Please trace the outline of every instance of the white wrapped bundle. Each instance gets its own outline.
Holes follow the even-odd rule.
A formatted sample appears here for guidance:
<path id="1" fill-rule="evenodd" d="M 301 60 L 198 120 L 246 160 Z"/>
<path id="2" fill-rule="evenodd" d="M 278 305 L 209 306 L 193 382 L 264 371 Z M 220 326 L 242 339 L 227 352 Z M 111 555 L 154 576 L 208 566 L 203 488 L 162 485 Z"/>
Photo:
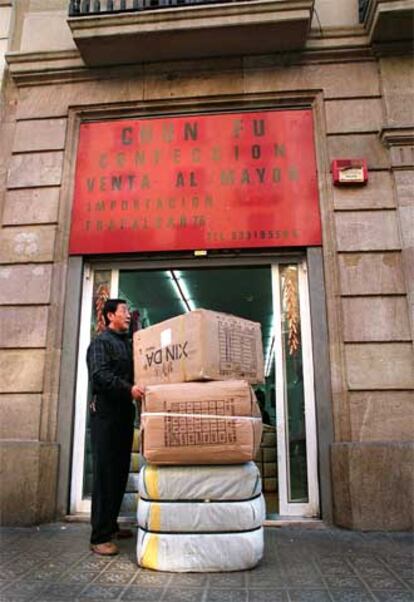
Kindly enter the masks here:
<path id="1" fill-rule="evenodd" d="M 209 532 L 230 532 L 245 531 L 261 527 L 265 518 L 265 504 L 263 496 L 259 495 L 255 498 L 243 501 L 221 502 L 152 502 L 140 499 L 138 507 L 138 526 L 154 532 L 175 532 L 186 533 Z"/>
<path id="2" fill-rule="evenodd" d="M 121 512 L 124 513 L 131 514 L 135 515 L 137 511 L 138 499 L 138 494 L 135 492 L 128 492 L 124 494 L 123 499 L 121 505 Z"/>
<path id="3" fill-rule="evenodd" d="M 239 465 L 159 466 L 148 464 L 141 469 L 139 476 L 139 491 L 140 497 L 150 500 L 245 500 L 256 496 L 261 493 L 261 480 L 259 471 L 254 461 Z"/>
<path id="4" fill-rule="evenodd" d="M 137 560 L 139 565 L 145 568 L 162 571 L 183 572 L 217 572 L 246 570 L 252 568 L 258 564 L 263 555 L 264 542 L 263 537 L 263 527 L 255 530 L 236 533 L 204 534 L 155 534 L 138 528 L 137 551 Z"/>
<path id="5" fill-rule="evenodd" d="M 133 452 L 131 453 L 130 462 L 130 466 L 129 468 L 130 472 L 138 472 L 145 464 L 145 460 L 143 456 L 139 453 L 137 452 Z"/>
<path id="6" fill-rule="evenodd" d="M 130 472 L 128 475 L 128 479 L 126 487 L 126 492 L 138 492 L 139 482 L 139 473 L 137 472 Z"/>

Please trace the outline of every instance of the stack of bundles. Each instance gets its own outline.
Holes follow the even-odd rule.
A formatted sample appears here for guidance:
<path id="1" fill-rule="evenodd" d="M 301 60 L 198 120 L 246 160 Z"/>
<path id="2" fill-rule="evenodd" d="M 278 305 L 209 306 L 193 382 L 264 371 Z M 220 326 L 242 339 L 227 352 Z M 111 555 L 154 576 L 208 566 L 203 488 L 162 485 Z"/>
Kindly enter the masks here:
<path id="1" fill-rule="evenodd" d="M 259 471 L 253 462 L 260 445 L 262 430 L 260 410 L 249 383 L 262 382 L 263 370 L 260 325 L 236 317 L 203 310 L 198 310 L 138 332 L 134 336 L 135 373 L 137 382 L 146 385 L 141 418 L 141 450 L 148 464 L 141 472 L 139 480 L 138 531 L 137 557 L 139 565 L 148 568 L 170 571 L 218 571 L 247 569 L 256 565 L 263 553 L 263 523 L 265 512 Z M 209 380 L 209 382 L 188 382 L 196 380 Z"/>
<path id="2" fill-rule="evenodd" d="M 145 568 L 168 571 L 227 571 L 242 570 L 254 567 L 263 556 L 263 533 L 262 526 L 265 514 L 260 477 L 257 467 L 252 461 L 241 465 L 205 466 L 161 466 L 147 465 L 141 471 L 139 481 L 140 499 L 138 509 L 138 563 Z"/>
<path id="3" fill-rule="evenodd" d="M 274 426 L 266 425 L 263 425 L 263 434 L 260 448 L 255 459 L 262 477 L 263 491 L 266 493 L 277 491 L 277 482 L 276 465 L 277 461 L 276 452 L 276 430 Z"/>
<path id="4" fill-rule="evenodd" d="M 140 433 L 139 428 L 134 428 L 134 433 L 130 465 L 127 484 L 121 507 L 121 512 L 130 515 L 136 515 L 137 510 L 138 492 L 138 482 L 139 472 L 144 463 L 144 457 L 139 453 L 140 445 L 139 437 Z"/>

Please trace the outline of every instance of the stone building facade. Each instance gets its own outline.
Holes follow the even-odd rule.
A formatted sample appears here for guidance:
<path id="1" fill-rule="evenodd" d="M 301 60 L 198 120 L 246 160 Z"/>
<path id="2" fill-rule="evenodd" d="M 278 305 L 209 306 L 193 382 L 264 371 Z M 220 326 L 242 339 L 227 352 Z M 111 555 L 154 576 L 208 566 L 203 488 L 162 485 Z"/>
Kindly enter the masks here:
<path id="1" fill-rule="evenodd" d="M 414 138 L 412 35 L 414 8 L 413 0 L 260 0 L 115 12 L 111 14 L 76 14 L 84 3 L 68 2 L 64 0 L 0 0 L 1 156 L 0 179 L 0 376 L 1 524 L 35 524 L 68 515 L 73 455 L 76 368 L 84 257 L 69 257 L 68 251 L 79 126 L 82 121 L 211 111 L 226 112 L 267 108 L 310 108 L 314 119 L 322 245 L 306 251 L 308 266 L 315 276 L 310 303 L 322 309 L 313 323 L 319 479 L 322 519 L 347 528 L 395 530 L 412 528 L 414 389 L 413 345 L 414 307 Z M 333 186 L 332 165 L 333 159 L 367 159 L 368 183 L 364 186 Z"/>

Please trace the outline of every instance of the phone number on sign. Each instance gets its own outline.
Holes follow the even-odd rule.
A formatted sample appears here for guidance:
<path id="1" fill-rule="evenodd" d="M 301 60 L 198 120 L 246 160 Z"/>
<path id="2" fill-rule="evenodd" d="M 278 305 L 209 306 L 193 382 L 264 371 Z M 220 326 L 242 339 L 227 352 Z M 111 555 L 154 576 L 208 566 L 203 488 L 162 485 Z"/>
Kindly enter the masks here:
<path id="1" fill-rule="evenodd" d="M 207 234 L 208 241 L 223 241 L 230 238 L 233 241 L 265 240 L 270 240 L 298 238 L 299 236 L 299 231 L 294 229 L 295 230 L 256 230 L 252 231 L 248 230 L 232 231 L 228 236 L 226 233 L 219 231 L 209 231 Z"/>

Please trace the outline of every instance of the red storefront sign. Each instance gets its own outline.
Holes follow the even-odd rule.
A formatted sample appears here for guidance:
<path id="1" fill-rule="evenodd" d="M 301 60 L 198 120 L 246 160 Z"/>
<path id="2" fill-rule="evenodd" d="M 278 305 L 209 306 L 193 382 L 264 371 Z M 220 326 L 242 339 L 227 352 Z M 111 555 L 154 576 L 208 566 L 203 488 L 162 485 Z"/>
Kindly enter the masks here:
<path id="1" fill-rule="evenodd" d="M 321 234 L 312 117 L 311 110 L 289 110 L 206 115 L 193 115 L 167 118 L 133 119 L 81 124 L 80 130 L 69 254 L 92 254 L 227 248 L 311 246 L 321 244 Z"/>

